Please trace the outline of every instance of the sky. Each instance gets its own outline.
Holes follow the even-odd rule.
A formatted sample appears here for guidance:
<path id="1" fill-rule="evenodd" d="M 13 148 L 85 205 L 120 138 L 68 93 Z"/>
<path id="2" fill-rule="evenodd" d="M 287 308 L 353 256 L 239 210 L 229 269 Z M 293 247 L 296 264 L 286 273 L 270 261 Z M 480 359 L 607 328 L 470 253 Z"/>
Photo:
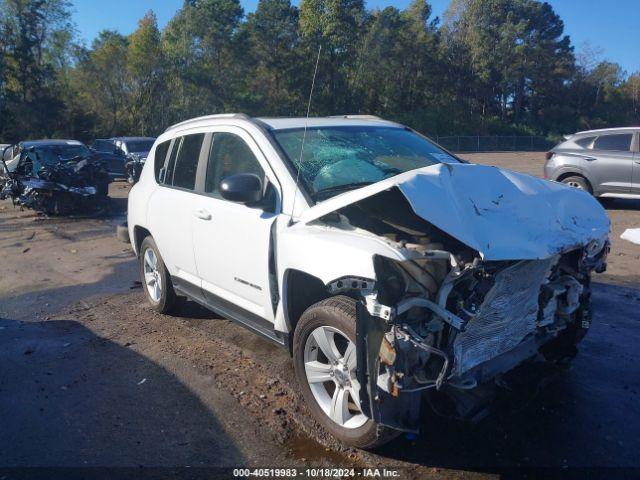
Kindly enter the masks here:
<path id="1" fill-rule="evenodd" d="M 637 0 L 614 0 L 607 2 L 600 0 L 548 0 L 565 23 L 565 33 L 571 37 L 572 43 L 578 52 L 585 43 L 600 51 L 603 59 L 619 63 L 629 74 L 640 70 L 640 5 Z M 128 34 L 135 30 L 138 21 L 150 8 L 156 13 L 161 29 L 183 4 L 183 0 L 73 0 L 74 18 L 81 39 L 90 44 L 100 31 L 106 29 L 116 30 L 124 34 Z M 409 4 L 411 0 L 365 0 L 368 9 L 381 8 L 392 5 L 402 9 Z M 449 4 L 449 0 L 427 0 L 433 7 L 434 15 L 441 17 Z M 240 0 L 246 12 L 254 11 L 258 0 Z M 298 0 L 293 0 L 294 4 L 299 4 Z"/>

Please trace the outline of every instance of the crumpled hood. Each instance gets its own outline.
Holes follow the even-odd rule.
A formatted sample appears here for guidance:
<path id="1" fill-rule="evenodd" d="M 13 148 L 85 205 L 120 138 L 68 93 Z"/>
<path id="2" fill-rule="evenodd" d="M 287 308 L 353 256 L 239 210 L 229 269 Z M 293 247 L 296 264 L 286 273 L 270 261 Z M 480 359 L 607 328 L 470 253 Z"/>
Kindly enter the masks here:
<path id="1" fill-rule="evenodd" d="M 405 173 L 332 198 L 303 212 L 300 220 L 307 223 L 348 205 L 394 187 L 399 188 L 417 215 L 479 252 L 485 260 L 541 259 L 588 244 L 592 240 L 604 241 L 609 234 L 610 222 L 605 211 L 596 199 L 587 193 L 561 184 L 494 167 L 463 163 L 457 164 L 439 164 Z"/>

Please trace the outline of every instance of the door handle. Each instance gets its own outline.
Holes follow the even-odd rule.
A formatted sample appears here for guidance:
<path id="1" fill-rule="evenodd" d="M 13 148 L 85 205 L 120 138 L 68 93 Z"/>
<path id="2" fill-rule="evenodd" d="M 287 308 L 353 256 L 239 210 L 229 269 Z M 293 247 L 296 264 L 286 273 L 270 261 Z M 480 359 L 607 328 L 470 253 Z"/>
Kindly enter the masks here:
<path id="1" fill-rule="evenodd" d="M 635 161 L 636 164 L 640 165 L 640 161 Z"/>
<path id="2" fill-rule="evenodd" d="M 593 161 L 597 160 L 597 158 L 593 157 L 583 157 L 583 159 L 590 162 Z"/>
<path id="3" fill-rule="evenodd" d="M 205 209 L 195 210 L 194 214 L 197 218 L 208 221 L 212 219 L 212 215 L 206 210 Z"/>

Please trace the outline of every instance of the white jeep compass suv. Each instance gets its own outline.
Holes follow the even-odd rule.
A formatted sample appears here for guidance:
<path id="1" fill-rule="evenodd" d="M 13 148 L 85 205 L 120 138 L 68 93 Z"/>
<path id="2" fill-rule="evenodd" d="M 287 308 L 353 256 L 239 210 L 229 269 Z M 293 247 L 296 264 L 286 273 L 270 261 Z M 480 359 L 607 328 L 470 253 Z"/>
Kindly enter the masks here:
<path id="1" fill-rule="evenodd" d="M 171 127 L 155 141 L 139 181 L 129 195 L 128 226 L 148 301 L 159 313 L 175 309 L 181 298 L 189 298 L 286 348 L 293 357 L 295 372 L 310 411 L 327 430 L 347 444 L 369 449 L 390 439 L 399 431 L 417 432 L 423 395 L 446 401 L 451 413 L 464 417 L 476 416 L 486 405 L 483 393 L 517 367 L 534 359 L 562 361 L 575 355 L 575 347 L 590 325 L 590 274 L 604 269 L 608 246 L 609 219 L 600 204 L 585 192 L 518 173 L 464 162 L 405 126 L 365 115 L 328 118 L 250 118 L 239 113 L 196 118 Z"/>

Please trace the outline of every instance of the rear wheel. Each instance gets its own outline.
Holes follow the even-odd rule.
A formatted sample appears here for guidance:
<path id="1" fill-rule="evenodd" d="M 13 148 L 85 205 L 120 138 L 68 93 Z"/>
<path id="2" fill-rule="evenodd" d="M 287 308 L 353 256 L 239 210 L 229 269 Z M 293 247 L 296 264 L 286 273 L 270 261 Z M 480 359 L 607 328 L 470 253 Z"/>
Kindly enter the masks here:
<path id="1" fill-rule="evenodd" d="M 343 443 L 360 448 L 373 448 L 388 442 L 398 433 L 381 426 L 364 415 L 361 410 L 359 394 L 360 388 L 356 376 L 356 348 L 355 344 L 356 308 L 356 301 L 348 297 L 336 296 L 319 302 L 308 308 L 301 317 L 294 334 L 294 366 L 297 378 L 308 406 L 316 419 L 324 428 Z"/>
<path id="2" fill-rule="evenodd" d="M 161 313 L 167 313 L 174 310 L 179 304 L 171 280 L 170 275 L 164 263 L 156 245 L 152 237 L 148 236 L 143 240 L 140 250 L 140 273 L 146 298 L 155 310 Z"/>
<path id="3" fill-rule="evenodd" d="M 585 191 L 592 194 L 592 190 L 589 184 L 585 178 L 580 176 L 571 176 L 563 179 L 562 182 L 563 183 L 574 188 Z"/>

